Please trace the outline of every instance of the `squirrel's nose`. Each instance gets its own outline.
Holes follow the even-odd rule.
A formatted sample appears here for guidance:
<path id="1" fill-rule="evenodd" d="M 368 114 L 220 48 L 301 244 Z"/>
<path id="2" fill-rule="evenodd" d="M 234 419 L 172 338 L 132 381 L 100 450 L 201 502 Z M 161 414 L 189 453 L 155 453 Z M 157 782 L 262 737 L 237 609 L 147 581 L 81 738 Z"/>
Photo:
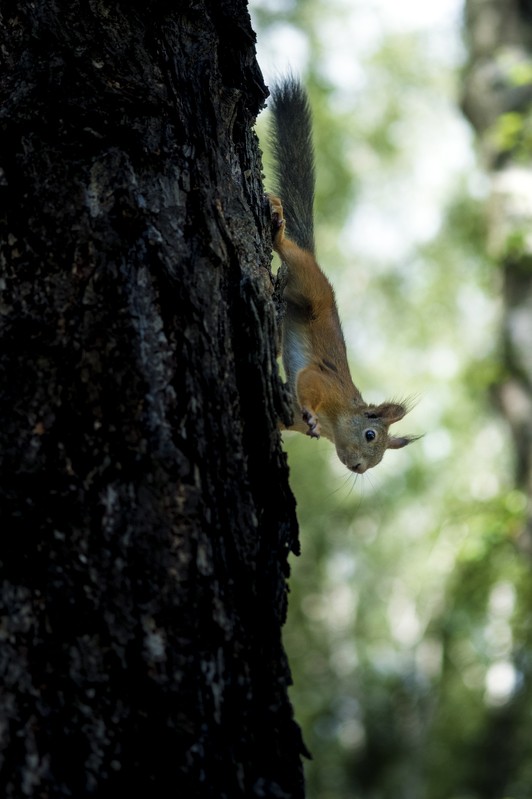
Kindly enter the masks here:
<path id="1" fill-rule="evenodd" d="M 360 474 L 364 473 L 366 470 L 366 466 L 362 463 L 360 462 L 350 467 L 351 471 L 356 472 L 354 473 Z"/>

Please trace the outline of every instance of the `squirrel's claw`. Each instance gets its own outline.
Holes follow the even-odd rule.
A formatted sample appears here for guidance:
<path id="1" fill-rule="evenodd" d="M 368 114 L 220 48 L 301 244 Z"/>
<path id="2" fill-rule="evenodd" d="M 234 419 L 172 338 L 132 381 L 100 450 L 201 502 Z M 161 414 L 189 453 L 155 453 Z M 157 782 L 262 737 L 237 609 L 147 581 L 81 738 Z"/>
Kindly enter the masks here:
<path id="1" fill-rule="evenodd" d="M 275 240 L 282 239 L 284 232 L 285 222 L 281 200 L 276 196 L 269 194 L 268 199 L 270 204 L 271 220 L 272 235 Z"/>
<path id="2" fill-rule="evenodd" d="M 284 220 L 280 214 L 276 211 L 272 211 L 271 219 L 272 229 L 276 232 L 280 230 L 284 225 Z"/>
<path id="3" fill-rule="evenodd" d="M 303 409 L 302 413 L 302 417 L 309 429 L 305 432 L 308 436 L 319 439 L 321 432 L 320 426 L 318 418 L 307 409 Z"/>

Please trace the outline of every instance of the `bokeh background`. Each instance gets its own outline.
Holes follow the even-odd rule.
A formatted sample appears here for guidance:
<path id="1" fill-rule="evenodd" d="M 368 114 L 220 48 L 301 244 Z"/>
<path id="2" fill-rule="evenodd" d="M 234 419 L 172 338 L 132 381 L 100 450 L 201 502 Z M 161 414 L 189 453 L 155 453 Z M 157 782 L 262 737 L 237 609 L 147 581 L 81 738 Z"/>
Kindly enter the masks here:
<path id="1" fill-rule="evenodd" d="M 360 477 L 346 473 L 329 442 L 288 433 L 284 437 L 301 528 L 302 555 L 292 561 L 289 614 L 284 636 L 294 681 L 290 696 L 313 759 L 305 765 L 309 799 L 530 799 L 532 795 L 532 582 L 530 578 L 532 409 L 532 181 L 530 177 L 532 73 L 532 13 L 526 0 L 436 0 L 251 0 L 250 11 L 258 40 L 257 54 L 267 85 L 290 70 L 307 84 L 314 113 L 317 162 L 316 226 L 318 259 L 335 286 L 355 382 L 368 403 L 405 396 L 416 401 L 411 411 L 395 431 L 424 436 L 404 450 L 388 452 L 379 467 Z M 257 123 L 268 184 L 267 108 Z"/>

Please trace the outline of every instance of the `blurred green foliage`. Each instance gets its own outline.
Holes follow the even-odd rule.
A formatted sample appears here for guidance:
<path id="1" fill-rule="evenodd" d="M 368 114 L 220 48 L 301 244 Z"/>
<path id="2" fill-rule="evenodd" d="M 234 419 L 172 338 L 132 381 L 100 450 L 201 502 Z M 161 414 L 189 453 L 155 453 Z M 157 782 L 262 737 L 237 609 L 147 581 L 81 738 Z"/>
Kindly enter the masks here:
<path id="1" fill-rule="evenodd" d="M 491 133 L 492 145 L 496 151 L 502 154 L 511 154 L 515 160 L 521 160 L 528 162 L 532 148 L 532 114 L 530 111 L 526 113 L 514 111 L 501 114 L 497 119 L 494 125 Z"/>
<path id="2" fill-rule="evenodd" d="M 387 26 L 383 3 L 253 0 L 251 10 L 265 62 L 271 49 L 271 81 L 284 67 L 275 48 L 288 42 L 291 66 L 306 82 L 314 111 L 318 177 L 316 211 L 318 259 L 335 286 L 355 381 L 369 402 L 399 395 L 414 397 L 416 405 L 397 429 L 425 436 L 407 449 L 388 453 L 379 467 L 358 478 L 345 472 L 329 442 L 291 433 L 284 434 L 301 529 L 302 555 L 293 561 L 289 614 L 284 636 L 294 681 L 291 697 L 312 758 L 306 766 L 309 799 L 530 799 L 532 781 L 532 587 L 529 579 L 530 555 L 520 545 L 527 498 L 513 486 L 513 458 L 509 435 L 491 400 L 504 369 L 500 345 L 501 275 L 487 253 L 486 184 L 472 152 L 472 135 L 459 113 L 459 76 L 463 58 L 459 19 L 430 26 Z M 501 134 L 512 148 L 524 134 L 525 120 L 501 117 Z M 267 110 L 259 122 L 268 185 Z"/>

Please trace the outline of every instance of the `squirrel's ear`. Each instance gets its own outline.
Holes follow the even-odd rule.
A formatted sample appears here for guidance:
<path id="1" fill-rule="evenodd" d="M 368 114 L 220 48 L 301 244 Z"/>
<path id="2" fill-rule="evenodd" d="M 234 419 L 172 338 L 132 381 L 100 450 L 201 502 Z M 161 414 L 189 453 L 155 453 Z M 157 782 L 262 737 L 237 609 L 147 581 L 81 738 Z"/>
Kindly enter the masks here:
<path id="1" fill-rule="evenodd" d="M 388 436 L 387 449 L 399 449 L 411 443 L 419 438 L 418 436 L 394 437 Z"/>
<path id="2" fill-rule="evenodd" d="M 388 442 L 386 445 L 386 449 L 401 449 L 407 445 L 412 443 L 412 441 L 419 441 L 417 440 L 424 437 L 422 436 L 403 436 L 400 438 L 396 436 L 388 436 Z"/>
<path id="3" fill-rule="evenodd" d="M 406 414 L 408 410 L 403 404 L 393 403 L 384 403 L 373 410 L 372 415 L 374 414 L 377 418 L 381 418 L 388 426 L 402 419 Z"/>

